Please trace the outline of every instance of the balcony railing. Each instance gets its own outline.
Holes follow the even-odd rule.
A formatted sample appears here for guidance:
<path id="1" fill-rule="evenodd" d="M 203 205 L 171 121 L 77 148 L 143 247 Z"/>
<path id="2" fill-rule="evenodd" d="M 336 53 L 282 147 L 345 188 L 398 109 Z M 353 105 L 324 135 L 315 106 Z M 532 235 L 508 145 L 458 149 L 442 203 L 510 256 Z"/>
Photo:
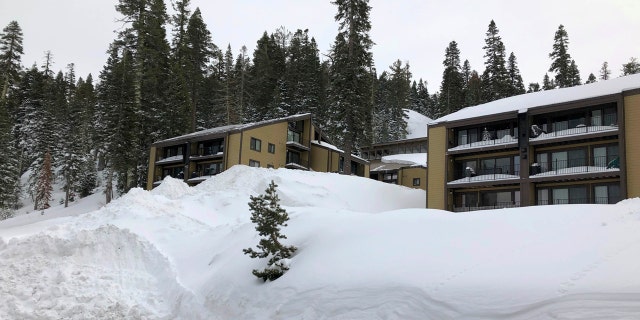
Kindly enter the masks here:
<path id="1" fill-rule="evenodd" d="M 619 170 L 619 158 L 610 156 L 602 156 L 589 159 L 585 158 L 579 158 L 564 160 L 553 160 L 548 163 L 535 163 L 530 167 L 530 176 L 542 176 L 566 174 L 571 174 L 588 173 Z"/>
<path id="2" fill-rule="evenodd" d="M 571 204 L 615 204 L 623 199 L 619 196 L 612 196 L 608 197 L 604 197 L 584 198 L 572 198 L 566 199 L 568 198 L 549 200 L 538 200 L 536 205 L 548 205 Z"/>
<path id="3" fill-rule="evenodd" d="M 519 168 L 514 166 L 508 165 L 510 166 L 499 166 L 491 168 L 474 169 L 469 167 L 462 170 L 458 170 L 455 175 L 457 179 L 448 183 L 464 183 L 473 182 L 488 181 L 510 179 L 514 179 L 519 178 Z"/>
<path id="4" fill-rule="evenodd" d="M 492 203 L 485 205 L 481 205 L 483 204 L 473 206 L 469 205 L 465 206 L 457 206 L 453 208 L 454 213 L 455 212 L 463 212 L 481 210 L 489 210 L 494 209 L 511 208 L 520 207 L 520 203 L 518 202 L 495 202 L 497 203 Z"/>
<path id="5" fill-rule="evenodd" d="M 465 144 L 459 144 L 453 147 L 448 149 L 449 152 L 454 151 L 470 149 L 488 147 L 501 145 L 514 144 L 518 142 L 516 138 L 510 135 L 505 135 L 504 137 L 497 139 L 483 140 Z"/>
<path id="6" fill-rule="evenodd" d="M 308 161 L 307 161 L 303 159 L 297 159 L 294 157 L 287 156 L 286 167 L 289 168 L 301 168 L 308 169 Z"/>
<path id="7" fill-rule="evenodd" d="M 545 132 L 540 129 L 532 129 L 532 133 L 540 130 L 538 134 L 532 134 L 531 140 L 537 141 L 538 140 L 552 139 L 552 138 L 568 136 L 581 135 L 601 132 L 612 131 L 617 131 L 619 128 L 615 125 L 591 126 L 579 125 L 574 128 L 570 128 L 557 130 L 550 132 Z"/>

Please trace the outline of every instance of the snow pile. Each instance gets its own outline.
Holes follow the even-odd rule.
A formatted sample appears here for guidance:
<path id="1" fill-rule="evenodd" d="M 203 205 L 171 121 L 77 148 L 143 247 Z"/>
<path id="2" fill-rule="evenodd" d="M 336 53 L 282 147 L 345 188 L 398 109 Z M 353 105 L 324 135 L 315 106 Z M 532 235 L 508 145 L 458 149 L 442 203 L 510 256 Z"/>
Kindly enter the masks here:
<path id="1" fill-rule="evenodd" d="M 411 154 L 400 154 L 385 156 L 382 157 L 381 162 L 386 163 L 406 164 L 409 165 L 425 166 L 427 159 L 427 153 L 413 153 Z"/>
<path id="2" fill-rule="evenodd" d="M 506 209 L 466 213 L 454 213 L 424 209 L 425 192 L 356 177 L 281 169 L 276 170 L 235 166 L 193 188 L 187 188 L 180 180 L 168 179 L 152 192 L 136 189 L 99 210 L 70 216 L 30 214 L 30 221 L 12 219 L 0 222 L 0 319 L 101 319 L 105 318 L 152 319 L 518 319 L 568 319 L 585 318 L 628 319 L 640 317 L 640 199 L 626 200 L 616 205 L 567 205 Z M 255 246 L 259 238 L 249 218 L 249 196 L 263 193 L 271 179 L 277 183 L 282 206 L 290 213 L 289 226 L 282 230 L 288 236 L 283 242 L 299 248 L 291 260 L 291 269 L 277 281 L 265 283 L 251 275 L 251 269 L 264 267 L 266 262 L 243 255 L 242 249 Z"/>

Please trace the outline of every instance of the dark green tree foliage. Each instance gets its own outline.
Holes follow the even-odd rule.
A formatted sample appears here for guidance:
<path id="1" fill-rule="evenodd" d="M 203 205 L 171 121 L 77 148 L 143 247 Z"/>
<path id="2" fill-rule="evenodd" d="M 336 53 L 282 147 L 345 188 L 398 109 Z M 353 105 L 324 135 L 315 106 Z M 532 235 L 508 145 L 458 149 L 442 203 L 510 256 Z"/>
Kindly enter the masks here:
<path id="1" fill-rule="evenodd" d="M 262 37 L 258 40 L 256 49 L 253 55 L 253 64 L 250 70 L 250 81 L 249 86 L 252 93 L 251 100 L 248 112 L 245 115 L 245 122 L 254 122 L 278 117 L 284 115 L 284 110 L 279 109 L 275 101 L 276 92 L 278 92 L 282 89 L 279 83 L 282 79 L 285 68 L 285 55 L 284 48 L 280 46 L 274 35 L 269 36 L 265 31 Z"/>
<path id="2" fill-rule="evenodd" d="M 433 116 L 432 111 L 434 104 L 429 93 L 425 82 L 421 79 L 416 83 L 414 80 L 411 87 L 410 100 L 411 98 L 411 109 L 424 115 L 430 118 Z"/>
<path id="3" fill-rule="evenodd" d="M 0 34 L 0 107 L 5 107 L 10 88 L 19 81 L 19 73 L 21 69 L 21 56 L 23 53 L 23 36 L 22 31 L 19 25 L 16 21 L 11 21 L 2 31 Z"/>
<path id="4" fill-rule="evenodd" d="M 537 83 L 529 83 L 528 90 L 527 88 L 527 93 L 529 93 L 541 91 L 541 89 L 540 84 L 536 82 Z"/>
<path id="5" fill-rule="evenodd" d="M 597 79 L 593 73 L 590 73 L 590 74 L 587 81 L 586 80 L 585 84 L 593 83 L 597 82 Z"/>
<path id="6" fill-rule="evenodd" d="M 464 80 L 461 72 L 460 71 L 460 52 L 457 45 L 457 42 L 451 41 L 445 52 L 445 59 L 443 62 L 444 68 L 443 76 L 440 88 L 439 100 L 438 101 L 440 109 L 438 113 L 440 116 L 452 113 L 461 109 L 464 105 Z"/>
<path id="7" fill-rule="evenodd" d="M 135 91 L 134 87 L 135 75 L 129 71 L 133 68 L 133 54 L 127 49 L 120 47 L 115 42 L 110 48 L 110 55 L 104 68 L 100 75 L 100 83 L 97 89 L 98 97 L 98 104 L 96 112 L 96 122 L 98 126 L 97 143 L 99 152 L 104 155 L 107 173 L 106 188 L 107 204 L 111 198 L 112 183 L 117 176 L 119 180 L 118 191 L 122 193 L 128 191 L 127 174 L 137 166 L 137 153 L 139 140 L 135 137 L 141 133 L 131 130 L 138 126 L 140 116 L 135 105 Z"/>
<path id="8" fill-rule="evenodd" d="M 554 40 L 553 49 L 549 56 L 552 60 L 552 63 L 548 71 L 555 73 L 555 85 L 561 88 L 574 86 L 580 84 L 579 72 L 577 66 L 568 51 L 568 46 L 569 42 L 568 35 L 563 25 L 560 25 L 554 36 Z"/>
<path id="9" fill-rule="evenodd" d="M 389 104 L 390 109 L 388 111 L 389 115 L 390 134 L 389 141 L 404 139 L 407 133 L 406 127 L 407 127 L 404 110 L 410 108 L 410 87 L 411 75 L 410 68 L 408 63 L 403 66 L 401 61 L 397 59 L 390 67 L 391 72 L 389 86 L 390 87 Z"/>
<path id="10" fill-rule="evenodd" d="M 252 67 L 250 58 L 247 52 L 246 46 L 242 46 L 240 52 L 237 56 L 234 66 L 233 76 L 235 80 L 234 90 L 235 102 L 235 112 L 238 116 L 238 121 L 233 121 L 230 123 L 239 123 L 248 118 L 245 114 L 248 113 L 249 105 L 251 99 L 249 94 L 250 88 L 249 84 L 250 70 Z"/>
<path id="11" fill-rule="evenodd" d="M 542 89 L 545 90 L 550 90 L 555 89 L 555 85 L 556 87 L 554 80 L 550 79 L 551 78 L 547 75 L 549 74 L 545 74 L 543 81 Z"/>
<path id="12" fill-rule="evenodd" d="M 53 182 L 52 161 L 50 152 L 47 149 L 44 154 L 43 161 L 40 170 L 38 170 L 38 174 L 37 181 L 35 188 L 34 209 L 40 210 L 44 210 L 50 208 L 50 201 L 52 200 Z"/>
<path id="13" fill-rule="evenodd" d="M 187 81 L 187 65 L 189 64 L 188 57 L 187 28 L 191 12 L 189 6 L 191 1 L 187 0 L 179 0 L 171 3 L 175 13 L 170 19 L 172 27 L 172 39 L 170 51 L 170 68 L 171 76 L 168 84 L 171 94 L 168 98 L 172 107 L 173 115 L 171 120 L 177 131 L 181 131 L 185 133 L 192 131 L 191 114 L 193 108 Z"/>
<path id="14" fill-rule="evenodd" d="M 277 279 L 285 273 L 289 268 L 289 259 L 297 249 L 295 246 L 286 246 L 279 241 L 288 237 L 281 233 L 281 228 L 287 226 L 286 222 L 290 219 L 286 211 L 280 207 L 279 200 L 276 189 L 277 185 L 272 180 L 265 192 L 266 193 L 255 197 L 251 195 L 249 205 L 251 213 L 251 220 L 256 226 L 256 230 L 261 238 L 257 246 L 257 251 L 252 248 L 243 249 L 244 254 L 248 254 L 252 258 L 269 258 L 266 269 L 261 270 L 255 269 L 251 272 L 257 277 L 265 281 L 269 280 L 272 281 Z"/>
<path id="15" fill-rule="evenodd" d="M 482 100 L 482 82 L 480 76 L 476 70 L 472 70 L 468 81 L 465 87 L 464 95 L 465 99 L 465 106 L 474 106 L 480 104 Z"/>
<path id="16" fill-rule="evenodd" d="M 507 67 L 508 79 L 507 96 L 512 96 L 521 94 L 525 93 L 524 83 L 517 64 L 516 58 L 514 53 L 512 52 L 508 58 Z"/>
<path id="17" fill-rule="evenodd" d="M 234 59 L 230 44 L 227 46 L 222 62 L 223 64 L 221 76 L 221 82 L 222 92 L 221 97 L 224 108 L 225 120 L 225 125 L 241 123 L 241 113 L 238 109 L 238 104 L 236 100 L 236 91 L 237 81 L 234 70 Z"/>
<path id="18" fill-rule="evenodd" d="M 373 110 L 372 123 L 373 128 L 372 133 L 372 143 L 386 142 L 391 140 L 390 137 L 390 109 L 391 109 L 389 96 L 391 90 L 389 76 L 387 72 L 383 71 L 375 82 Z"/>
<path id="19" fill-rule="evenodd" d="M 289 91 L 286 95 L 289 99 L 285 102 L 286 110 L 286 115 L 291 115 L 301 113 L 311 113 L 318 117 L 321 113 L 323 97 L 322 82 L 322 72 L 318 49 L 315 39 L 309 37 L 308 30 L 302 30 L 298 29 L 292 36 L 287 50 L 286 69 L 284 76 L 284 86 Z"/>
<path id="20" fill-rule="evenodd" d="M 605 61 L 602 66 L 600 70 L 600 80 L 607 80 L 610 78 L 611 72 L 608 67 L 608 63 L 609 62 Z"/>
<path id="21" fill-rule="evenodd" d="M 209 62 L 216 52 L 218 52 L 218 48 L 212 42 L 211 35 L 204 22 L 199 8 L 196 9 L 189 19 L 186 35 L 186 42 L 187 46 L 186 55 L 187 56 L 185 68 L 187 75 L 187 81 L 189 97 L 190 115 L 190 132 L 196 131 L 198 109 L 204 109 L 205 104 L 202 95 L 206 90 L 205 79 Z"/>
<path id="22" fill-rule="evenodd" d="M 332 2 L 339 8 L 334 18 L 339 24 L 339 29 L 331 51 L 330 87 L 329 92 L 330 133 L 344 151 L 344 174 L 351 174 L 351 154 L 361 146 L 369 144 L 367 131 L 371 128 L 372 93 L 373 77 L 371 70 L 373 62 L 371 50 L 373 43 L 369 36 L 371 25 L 369 18 L 371 8 L 368 4 L 368 0 L 337 0 Z"/>
<path id="23" fill-rule="evenodd" d="M 0 185 L 2 186 L 0 189 L 0 221 L 13 216 L 13 210 L 18 202 L 20 189 L 19 178 L 20 172 L 19 168 L 18 155 L 14 146 L 15 143 L 11 131 L 12 127 L 8 112 L 5 107 L 0 106 L 0 156 Z"/>
<path id="24" fill-rule="evenodd" d="M 489 25 L 486 35 L 484 50 L 485 50 L 485 69 L 481 76 L 482 84 L 482 98 L 483 102 L 488 102 L 500 99 L 508 96 L 510 87 L 509 80 L 509 73 L 506 67 L 506 58 L 505 47 L 499 35 L 499 31 L 493 19 Z"/>
<path id="25" fill-rule="evenodd" d="M 637 58 L 633 57 L 631 57 L 629 62 L 627 63 L 622 65 L 622 76 L 630 75 L 640 73 L 640 62 L 638 62 Z"/>

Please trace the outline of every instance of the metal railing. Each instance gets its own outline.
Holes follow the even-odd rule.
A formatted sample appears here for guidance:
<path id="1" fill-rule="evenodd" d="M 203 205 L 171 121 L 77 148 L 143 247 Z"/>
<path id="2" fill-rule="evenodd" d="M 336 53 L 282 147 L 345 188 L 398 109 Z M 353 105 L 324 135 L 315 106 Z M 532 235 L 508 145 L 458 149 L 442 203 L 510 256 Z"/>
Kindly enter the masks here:
<path id="1" fill-rule="evenodd" d="M 461 206 L 457 206 L 453 208 L 453 212 L 464 212 L 482 210 L 500 209 L 505 208 L 511 208 L 520 207 L 520 202 L 498 202 L 494 203 L 490 203 L 485 205 L 481 204 L 476 205 L 472 206 L 471 205 Z"/>
<path id="2" fill-rule="evenodd" d="M 473 169 L 469 167 L 462 169 L 457 170 L 456 175 L 455 173 L 456 180 L 466 178 L 470 181 L 498 180 L 503 179 L 509 179 L 514 177 L 512 176 L 519 176 L 519 168 L 511 165 L 506 166 L 498 166 L 491 168 L 487 168 Z"/>
<path id="3" fill-rule="evenodd" d="M 567 198 L 548 200 L 537 200 L 536 203 L 538 205 L 550 205 L 573 204 L 615 204 L 623 199 L 619 196 L 612 196 L 610 197 L 605 197 L 583 198 Z"/>
<path id="4" fill-rule="evenodd" d="M 530 175 L 532 176 L 540 174 L 556 174 L 600 172 L 610 169 L 615 169 L 619 168 L 619 158 L 616 156 L 599 156 L 601 157 L 585 158 L 578 158 L 563 160 L 556 159 L 546 163 L 534 163 L 530 169 Z"/>
<path id="5" fill-rule="evenodd" d="M 568 128 L 568 126 L 558 126 L 550 131 L 544 131 L 536 126 L 538 130 L 534 130 L 532 125 L 532 134 L 531 139 L 555 137 L 567 136 L 581 134 L 593 133 L 605 131 L 617 130 L 617 115 L 609 115 L 603 117 L 602 125 L 588 125 L 580 124 L 573 128 Z"/>

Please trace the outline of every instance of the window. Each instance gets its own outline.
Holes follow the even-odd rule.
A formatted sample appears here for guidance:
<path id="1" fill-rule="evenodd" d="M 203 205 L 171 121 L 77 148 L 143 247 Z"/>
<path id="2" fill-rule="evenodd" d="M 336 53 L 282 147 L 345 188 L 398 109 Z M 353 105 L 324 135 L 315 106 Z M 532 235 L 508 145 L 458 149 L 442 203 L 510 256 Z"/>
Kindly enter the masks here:
<path id="1" fill-rule="evenodd" d="M 224 151 L 224 140 L 222 139 L 218 139 L 220 140 L 217 140 L 201 142 L 198 145 L 198 155 L 201 156 L 215 155 Z"/>
<path id="2" fill-rule="evenodd" d="M 249 166 L 254 167 L 260 167 L 260 162 L 258 161 L 253 160 L 249 160 Z"/>
<path id="3" fill-rule="evenodd" d="M 420 186 L 420 178 L 413 178 L 413 186 Z"/>
<path id="4" fill-rule="evenodd" d="M 593 148 L 593 165 L 597 167 L 618 168 L 619 164 L 617 159 L 618 157 L 618 145 L 608 145 L 606 146 L 599 146 Z"/>
<path id="5" fill-rule="evenodd" d="M 252 137 L 250 143 L 250 149 L 256 151 L 260 152 L 261 150 L 261 140 L 257 139 Z"/>
<path id="6" fill-rule="evenodd" d="M 268 146 L 268 152 L 274 154 L 275 152 L 275 144 L 269 143 Z"/>
<path id="7" fill-rule="evenodd" d="M 610 184 L 606 185 L 600 185 L 594 186 L 594 203 L 599 204 L 614 204 L 620 200 L 620 189 L 619 185 L 615 184 Z"/>
<path id="8" fill-rule="evenodd" d="M 272 164 L 267 164 L 267 168 L 269 168 L 273 169 L 274 167 L 274 165 Z"/>
<path id="9" fill-rule="evenodd" d="M 301 164 L 300 153 L 292 151 L 287 151 L 286 157 L 287 157 L 286 161 L 288 165 L 290 163 L 297 164 Z"/>
<path id="10" fill-rule="evenodd" d="M 397 172 L 391 172 L 389 173 L 385 173 L 383 177 L 383 182 L 387 183 L 396 184 L 397 184 L 398 176 Z"/>

